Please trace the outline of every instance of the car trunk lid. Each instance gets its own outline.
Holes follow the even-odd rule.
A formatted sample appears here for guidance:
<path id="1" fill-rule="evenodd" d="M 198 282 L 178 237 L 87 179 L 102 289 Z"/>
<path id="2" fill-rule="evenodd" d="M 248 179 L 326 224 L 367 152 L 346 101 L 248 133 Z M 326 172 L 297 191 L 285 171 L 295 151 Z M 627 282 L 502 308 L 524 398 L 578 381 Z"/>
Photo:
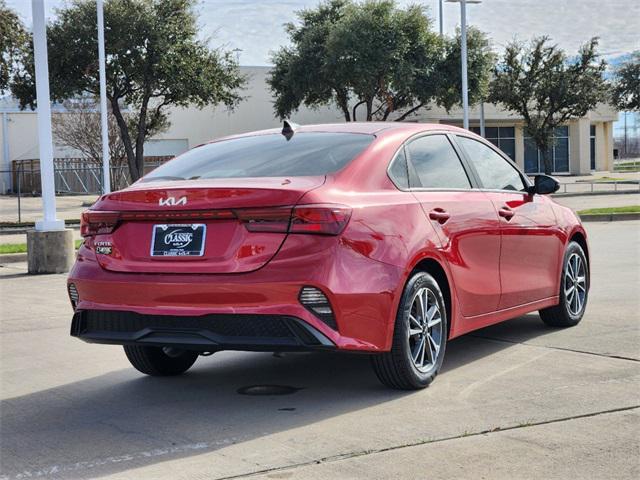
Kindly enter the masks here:
<path id="1" fill-rule="evenodd" d="M 239 273 L 252 271 L 262 267 L 275 255 L 286 237 L 286 228 L 292 208 L 305 193 L 323 184 L 324 176 L 311 177 L 219 179 L 187 181 L 161 181 L 137 184 L 125 190 L 103 196 L 88 213 L 89 217 L 114 224 L 115 228 L 98 229 L 92 239 L 99 264 L 107 270 L 121 272 L 156 273 Z"/>

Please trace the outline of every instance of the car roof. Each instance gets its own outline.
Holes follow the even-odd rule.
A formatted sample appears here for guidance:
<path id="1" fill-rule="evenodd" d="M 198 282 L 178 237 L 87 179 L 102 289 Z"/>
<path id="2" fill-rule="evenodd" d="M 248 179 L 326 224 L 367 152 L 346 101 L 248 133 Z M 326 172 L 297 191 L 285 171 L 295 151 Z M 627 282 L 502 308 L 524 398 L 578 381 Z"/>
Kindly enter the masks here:
<path id="1" fill-rule="evenodd" d="M 434 131 L 448 131 L 461 133 L 464 132 L 469 133 L 468 131 L 452 125 L 432 123 L 402 122 L 345 122 L 341 123 L 334 123 L 301 125 L 297 126 L 295 132 L 342 133 L 365 134 L 378 135 L 382 133 L 399 133 L 404 132 L 410 135 L 421 132 Z M 283 127 L 274 128 L 231 135 L 219 138 L 207 143 L 213 143 L 224 140 L 260 135 L 266 135 L 280 133 Z"/>
<path id="2" fill-rule="evenodd" d="M 451 125 L 431 123 L 401 122 L 347 122 L 343 123 L 319 124 L 301 126 L 295 131 L 304 132 L 328 132 L 351 133 L 377 134 L 383 131 L 393 131 L 395 132 L 403 130 L 409 132 L 443 130 L 460 131 L 466 131 L 460 128 Z"/>

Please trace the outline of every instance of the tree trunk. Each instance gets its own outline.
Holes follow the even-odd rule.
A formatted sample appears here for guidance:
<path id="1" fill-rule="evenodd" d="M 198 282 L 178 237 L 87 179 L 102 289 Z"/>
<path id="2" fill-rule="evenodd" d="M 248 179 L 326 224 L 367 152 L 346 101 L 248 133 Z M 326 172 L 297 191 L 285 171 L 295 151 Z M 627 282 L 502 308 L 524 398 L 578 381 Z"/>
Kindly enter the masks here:
<path id="1" fill-rule="evenodd" d="M 553 159 L 551 154 L 550 156 L 549 146 L 540 144 L 536 146 L 542 153 L 543 162 L 544 166 L 544 171 L 546 175 L 551 175 L 553 171 Z"/>
<path id="2" fill-rule="evenodd" d="M 334 89 L 336 93 L 336 100 L 338 104 L 344 115 L 346 123 L 351 121 L 351 117 L 348 105 L 348 98 L 346 94 L 336 89 Z"/>
<path id="3" fill-rule="evenodd" d="M 144 174 L 144 143 L 146 135 L 146 126 L 149 96 L 143 97 L 138 120 L 135 154 L 135 162 L 138 173 L 138 178 L 141 178 Z"/>
<path id="4" fill-rule="evenodd" d="M 357 115 L 356 117 L 357 108 L 361 105 L 365 103 L 364 101 L 359 101 L 353 106 L 352 113 L 352 118 L 354 122 L 357 121 Z"/>
<path id="5" fill-rule="evenodd" d="M 132 181 L 136 181 L 140 178 L 136 165 L 136 157 L 134 152 L 130 135 L 127 123 L 122 114 L 118 103 L 118 99 L 114 97 L 111 100 L 112 110 L 119 128 L 122 140 L 124 145 L 131 178 Z"/>
<path id="6" fill-rule="evenodd" d="M 366 100 L 366 120 L 368 121 L 372 121 L 373 102 L 373 98 L 371 98 Z"/>

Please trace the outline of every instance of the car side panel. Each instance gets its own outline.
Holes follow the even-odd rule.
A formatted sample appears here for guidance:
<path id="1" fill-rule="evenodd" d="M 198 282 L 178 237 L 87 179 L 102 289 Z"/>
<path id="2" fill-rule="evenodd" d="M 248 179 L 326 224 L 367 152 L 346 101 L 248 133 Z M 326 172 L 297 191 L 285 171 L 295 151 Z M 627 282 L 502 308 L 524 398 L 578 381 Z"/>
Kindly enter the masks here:
<path id="1" fill-rule="evenodd" d="M 490 202 L 482 192 L 470 190 L 464 191 L 413 191 L 414 195 L 421 202 L 424 212 L 424 221 L 433 227 L 440 237 L 442 251 L 451 270 L 460 306 L 461 315 L 468 317 L 492 312 L 497 309 L 501 290 L 499 273 L 500 237 L 498 218 Z M 440 209 L 451 215 L 443 224 L 429 217 L 430 212 Z"/>
<path id="2" fill-rule="evenodd" d="M 558 293 L 556 271 L 563 258 L 565 236 L 558 227 L 556 217 L 548 197 L 520 192 L 508 192 L 486 191 L 486 195 L 491 199 L 497 211 L 503 208 L 508 208 L 513 217 L 507 218 L 500 217 L 500 229 L 502 237 L 502 245 L 500 257 L 500 272 L 502 292 L 498 309 L 500 310 L 525 304 L 553 296 Z"/>

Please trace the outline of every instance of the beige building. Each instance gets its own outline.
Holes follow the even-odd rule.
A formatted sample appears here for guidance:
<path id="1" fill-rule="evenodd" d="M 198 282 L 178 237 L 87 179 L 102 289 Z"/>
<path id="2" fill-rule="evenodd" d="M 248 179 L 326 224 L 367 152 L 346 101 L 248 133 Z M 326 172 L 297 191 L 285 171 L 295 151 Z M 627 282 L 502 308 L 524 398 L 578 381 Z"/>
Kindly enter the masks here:
<path id="1" fill-rule="evenodd" d="M 170 110 L 171 127 L 164 133 L 146 142 L 145 154 L 149 156 L 175 155 L 200 144 L 222 136 L 278 126 L 280 122 L 273 115 L 273 99 L 266 82 L 269 67 L 242 67 L 243 73 L 248 76 L 248 84 L 243 94 L 246 98 L 233 113 L 222 107 L 192 108 L 175 108 Z M 588 174 L 592 171 L 610 170 L 613 162 L 613 123 L 617 118 L 617 112 L 609 106 L 601 105 L 585 117 L 571 120 L 566 126 L 557 128 L 555 145 L 552 150 L 555 174 Z M 35 112 L 19 110 L 13 101 L 0 98 L 0 194 L 11 189 L 11 177 L 9 173 L 13 160 L 39 159 L 37 143 L 37 124 Z M 541 156 L 533 144 L 524 134 L 522 119 L 493 105 L 485 105 L 485 136 L 504 151 L 529 173 L 541 171 Z M 303 108 L 291 117 L 298 124 L 343 122 L 342 114 L 335 108 L 322 108 L 315 110 Z M 462 110 L 455 110 L 448 113 L 442 109 L 434 107 L 420 112 L 409 121 L 440 123 L 462 124 Z M 55 145 L 54 157 L 72 157 L 78 155 L 61 145 Z M 479 108 L 473 108 L 470 113 L 472 130 L 479 131 Z"/>

